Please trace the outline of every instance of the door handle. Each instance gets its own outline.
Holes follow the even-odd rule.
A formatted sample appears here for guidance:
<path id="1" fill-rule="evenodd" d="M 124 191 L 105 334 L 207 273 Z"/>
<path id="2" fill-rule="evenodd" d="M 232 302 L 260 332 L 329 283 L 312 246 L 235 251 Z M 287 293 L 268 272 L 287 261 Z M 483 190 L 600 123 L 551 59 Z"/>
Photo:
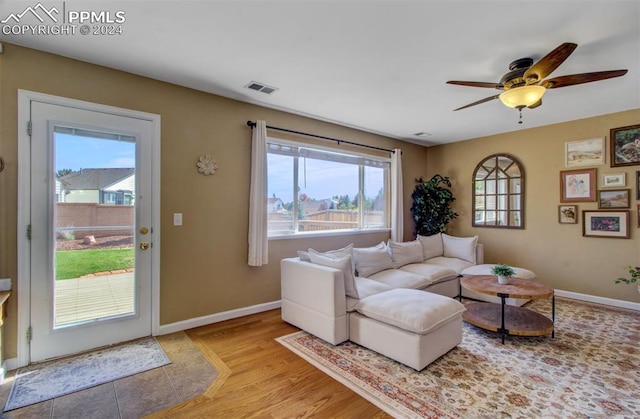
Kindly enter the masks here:
<path id="1" fill-rule="evenodd" d="M 141 250 L 146 250 L 150 247 L 150 243 L 148 242 L 141 242 L 139 246 Z"/>

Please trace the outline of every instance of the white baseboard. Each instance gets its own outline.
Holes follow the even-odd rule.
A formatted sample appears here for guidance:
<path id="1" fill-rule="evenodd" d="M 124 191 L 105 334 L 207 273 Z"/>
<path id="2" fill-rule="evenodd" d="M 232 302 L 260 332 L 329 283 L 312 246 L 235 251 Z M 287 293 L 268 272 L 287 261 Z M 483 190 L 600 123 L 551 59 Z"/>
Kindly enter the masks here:
<path id="1" fill-rule="evenodd" d="M 158 335 L 163 335 L 180 331 L 232 319 L 248 315 L 271 310 L 276 309 L 281 307 L 281 300 L 242 308 L 214 314 L 190 319 L 165 325 L 160 325 L 158 329 Z"/>
<path id="2" fill-rule="evenodd" d="M 555 294 L 556 296 L 579 300 L 589 302 L 613 306 L 633 310 L 640 311 L 640 303 L 636 303 L 627 301 L 608 298 L 566 291 L 556 289 Z"/>

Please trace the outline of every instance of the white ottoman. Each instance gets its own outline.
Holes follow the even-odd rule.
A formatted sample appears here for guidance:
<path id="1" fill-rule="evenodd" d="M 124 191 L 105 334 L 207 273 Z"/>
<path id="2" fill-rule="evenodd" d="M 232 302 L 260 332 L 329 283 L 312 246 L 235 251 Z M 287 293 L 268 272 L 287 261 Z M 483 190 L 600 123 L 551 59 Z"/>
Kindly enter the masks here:
<path id="1" fill-rule="evenodd" d="M 483 301 L 495 303 L 501 303 L 501 299 L 499 297 L 487 295 L 470 290 L 462 288 L 462 297 Z M 492 275 L 491 269 L 497 264 L 482 264 L 478 265 L 475 265 L 465 269 L 461 273 L 461 275 Z M 536 277 L 535 273 L 527 269 L 516 267 L 512 267 L 515 273 L 514 277 L 525 279 L 529 279 L 534 280 Z M 506 304 L 510 305 L 521 306 L 531 300 L 525 299 L 520 299 L 506 298 Z"/>
<path id="2" fill-rule="evenodd" d="M 415 369 L 420 370 L 459 344 L 462 339 L 462 314 L 465 310 L 464 305 L 451 298 L 423 291 L 410 289 L 395 289 L 361 299 L 355 307 L 356 311 L 349 314 L 350 332 L 350 340 Z"/>

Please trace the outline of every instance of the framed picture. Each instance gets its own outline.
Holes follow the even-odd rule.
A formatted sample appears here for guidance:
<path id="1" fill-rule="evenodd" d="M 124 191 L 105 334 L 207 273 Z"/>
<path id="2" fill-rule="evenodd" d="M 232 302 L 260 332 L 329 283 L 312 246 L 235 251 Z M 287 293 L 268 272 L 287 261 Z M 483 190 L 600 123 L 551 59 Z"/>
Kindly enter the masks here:
<path id="1" fill-rule="evenodd" d="M 630 208 L 630 189 L 621 189 L 617 190 L 602 190 L 598 191 L 598 207 L 602 209 L 625 208 Z"/>
<path id="2" fill-rule="evenodd" d="M 592 169 L 581 169 L 560 171 L 560 189 L 561 193 L 560 202 L 596 202 L 596 168 Z"/>
<path id="3" fill-rule="evenodd" d="M 640 125 L 634 125 L 625 127 L 610 129 L 610 141 L 611 167 L 635 165 L 640 164 Z"/>
<path id="4" fill-rule="evenodd" d="M 615 174 L 606 174 L 602 175 L 602 182 L 601 187 L 624 187 L 626 182 L 626 178 L 625 173 L 617 173 Z"/>
<path id="5" fill-rule="evenodd" d="M 565 145 L 565 167 L 573 167 L 588 166 L 601 165 L 605 163 L 605 138 L 603 137 L 590 139 L 566 142 Z"/>
<path id="6" fill-rule="evenodd" d="M 636 200 L 640 200 L 640 171 L 636 171 Z"/>
<path id="7" fill-rule="evenodd" d="M 588 237 L 628 238 L 630 237 L 629 222 L 630 210 L 617 211 L 609 210 L 582 210 L 583 226 L 583 236 Z"/>
<path id="8" fill-rule="evenodd" d="M 558 210 L 559 224 L 574 224 L 578 223 L 578 211 L 576 205 L 559 205 Z"/>

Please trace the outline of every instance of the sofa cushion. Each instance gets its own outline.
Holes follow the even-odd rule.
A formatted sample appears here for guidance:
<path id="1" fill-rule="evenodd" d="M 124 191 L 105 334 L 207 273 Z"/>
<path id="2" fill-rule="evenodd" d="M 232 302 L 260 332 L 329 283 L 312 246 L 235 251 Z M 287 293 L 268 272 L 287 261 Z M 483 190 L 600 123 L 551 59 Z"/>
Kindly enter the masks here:
<path id="1" fill-rule="evenodd" d="M 433 265 L 454 270 L 456 273 L 460 274 L 464 270 L 475 265 L 472 263 L 462 259 L 447 257 L 437 257 L 429 259 L 423 262 L 424 264 Z"/>
<path id="2" fill-rule="evenodd" d="M 474 264 L 476 263 L 476 247 L 478 239 L 478 236 L 468 237 L 455 237 L 442 233 L 443 249 L 443 257 L 456 258 L 464 260 Z"/>
<path id="3" fill-rule="evenodd" d="M 424 276 L 418 275 L 398 269 L 387 269 L 370 276 L 369 278 L 382 283 L 394 289 L 397 288 L 401 288 L 418 289 L 423 288 L 431 284 L 431 279 Z"/>
<path id="4" fill-rule="evenodd" d="M 396 268 L 412 263 L 419 263 L 423 261 L 423 247 L 420 241 L 416 240 L 411 242 L 397 242 L 390 240 L 388 245 L 393 263 Z"/>
<path id="5" fill-rule="evenodd" d="M 430 236 L 424 236 L 418 235 L 417 238 L 421 242 L 423 249 L 423 260 L 426 260 L 435 257 L 443 256 L 443 247 L 442 234 L 438 233 Z"/>
<path id="6" fill-rule="evenodd" d="M 444 280 L 448 280 L 458 276 L 458 272 L 450 268 L 434 264 L 422 263 L 412 263 L 399 268 L 399 270 L 415 274 L 427 279 L 428 281 L 427 285 L 435 284 Z"/>
<path id="7" fill-rule="evenodd" d="M 372 295 L 388 291 L 392 289 L 392 288 L 385 284 L 368 278 L 360 277 L 356 277 L 355 280 L 356 286 L 358 290 L 358 294 L 360 298 L 365 298 Z"/>
<path id="8" fill-rule="evenodd" d="M 357 275 L 363 277 L 368 277 L 376 273 L 386 269 L 390 269 L 394 267 L 393 262 L 389 254 L 385 243 L 381 242 L 379 245 L 367 248 L 354 248 L 353 252 L 355 264 L 355 270 L 357 271 Z"/>
<path id="9" fill-rule="evenodd" d="M 385 284 L 368 278 L 360 277 L 356 277 L 355 280 L 358 291 L 359 298 L 365 298 L 369 296 L 388 291 L 392 289 L 392 288 Z M 355 311 L 355 307 L 359 300 L 351 297 L 347 297 L 346 300 L 347 312 L 351 312 Z"/>
<path id="10" fill-rule="evenodd" d="M 464 305 L 454 299 L 436 294 L 417 290 L 405 289 L 396 289 L 371 296 L 360 300 L 356 306 L 356 310 L 363 315 L 387 324 L 418 334 L 426 334 L 451 320 L 465 311 Z"/>
<path id="11" fill-rule="evenodd" d="M 340 270 L 343 272 L 343 276 L 346 295 L 355 298 L 359 298 L 358 290 L 355 283 L 355 279 L 353 273 L 352 257 L 348 255 L 344 256 L 328 255 L 322 254 L 311 249 L 310 248 L 309 255 L 312 263 L 324 266 L 335 268 Z"/>
<path id="12" fill-rule="evenodd" d="M 326 255 L 347 256 L 345 255 L 353 256 L 353 243 L 352 243 L 342 248 L 325 252 L 320 252 L 314 249 L 310 249 L 307 251 L 297 251 L 298 258 L 303 261 L 312 262 L 309 256 L 309 252 L 310 251 L 313 250 L 318 253 Z"/>

